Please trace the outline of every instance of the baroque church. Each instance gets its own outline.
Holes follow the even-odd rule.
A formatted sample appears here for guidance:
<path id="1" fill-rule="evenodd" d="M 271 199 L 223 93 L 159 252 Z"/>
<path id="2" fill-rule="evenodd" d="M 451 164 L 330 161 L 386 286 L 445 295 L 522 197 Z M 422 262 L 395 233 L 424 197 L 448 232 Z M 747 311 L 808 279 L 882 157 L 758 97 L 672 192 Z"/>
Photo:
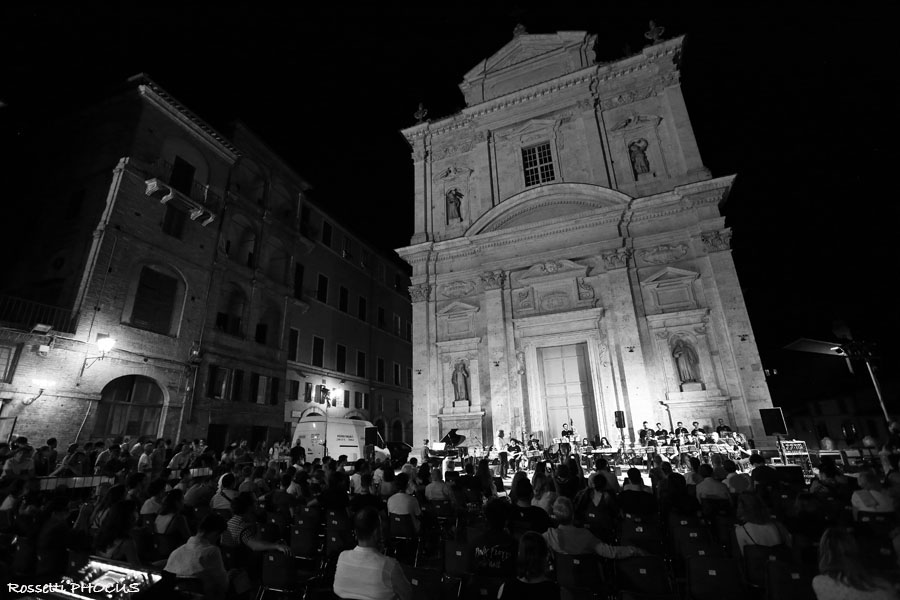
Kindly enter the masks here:
<path id="1" fill-rule="evenodd" d="M 766 442 L 759 411 L 772 405 L 730 249 L 731 234 L 720 212 L 735 176 L 713 178 L 702 162 L 681 90 L 679 67 L 683 38 L 655 42 L 636 55 L 606 64 L 595 63 L 595 35 L 579 32 L 531 35 L 518 28 L 512 41 L 468 72 L 460 85 L 467 105 L 458 115 L 419 123 L 402 131 L 412 149 L 415 178 L 415 229 L 410 245 L 397 251 L 412 266 L 414 427 L 415 445 L 437 440 L 455 428 L 470 447 L 491 445 L 499 429 L 518 439 L 533 435 L 548 446 L 566 423 L 580 437 L 633 441 L 644 420 L 671 430 L 676 421 L 714 427 L 720 417 L 759 445 Z M 617 427 L 615 412 L 624 412 L 624 428 Z"/>

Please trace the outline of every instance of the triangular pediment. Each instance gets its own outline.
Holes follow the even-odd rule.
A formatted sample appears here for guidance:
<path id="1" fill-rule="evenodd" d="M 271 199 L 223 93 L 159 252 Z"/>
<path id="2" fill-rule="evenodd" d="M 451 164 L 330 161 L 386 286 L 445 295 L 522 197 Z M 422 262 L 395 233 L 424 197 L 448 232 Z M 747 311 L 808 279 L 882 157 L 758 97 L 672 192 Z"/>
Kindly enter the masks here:
<path id="1" fill-rule="evenodd" d="M 517 37 L 485 61 L 484 69 L 485 73 L 493 73 L 532 59 L 558 50 L 564 47 L 557 35 L 529 35 L 525 34 Z"/>
<path id="2" fill-rule="evenodd" d="M 644 280 L 641 284 L 663 284 L 671 282 L 682 282 L 686 280 L 692 280 L 699 277 L 699 273 L 673 267 L 666 267 Z"/>
<path id="3" fill-rule="evenodd" d="M 437 311 L 437 315 L 464 314 L 470 314 L 479 311 L 479 307 L 471 304 L 459 301 L 454 301 L 442 309 Z"/>

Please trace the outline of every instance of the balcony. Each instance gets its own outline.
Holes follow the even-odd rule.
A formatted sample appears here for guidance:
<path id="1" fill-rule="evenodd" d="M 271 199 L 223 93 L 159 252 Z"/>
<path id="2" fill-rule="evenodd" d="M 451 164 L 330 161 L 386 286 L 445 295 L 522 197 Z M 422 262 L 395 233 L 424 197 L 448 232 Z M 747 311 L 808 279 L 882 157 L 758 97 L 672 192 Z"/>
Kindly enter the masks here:
<path id="1" fill-rule="evenodd" d="M 191 220 L 199 221 L 203 227 L 209 225 L 216 217 L 222 205 L 222 200 L 220 196 L 212 191 L 208 185 L 204 185 L 191 178 L 180 177 L 170 162 L 159 160 L 148 172 L 149 178 L 145 180 L 146 187 L 145 194 L 150 197 L 156 199 L 164 204 L 176 199 L 187 208 Z"/>
<path id="2" fill-rule="evenodd" d="M 78 318 L 70 309 L 42 304 L 28 300 L 0 294 L 0 324 L 24 330 L 32 330 L 36 324 L 50 325 L 53 331 L 67 333 L 75 333 Z"/>

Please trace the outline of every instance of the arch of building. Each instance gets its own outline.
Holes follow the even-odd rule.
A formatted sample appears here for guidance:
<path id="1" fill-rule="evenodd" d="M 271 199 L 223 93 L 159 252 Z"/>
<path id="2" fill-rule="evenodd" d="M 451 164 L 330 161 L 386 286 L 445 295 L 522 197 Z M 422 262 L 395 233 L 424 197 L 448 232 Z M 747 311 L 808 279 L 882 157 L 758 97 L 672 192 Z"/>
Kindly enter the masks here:
<path id="1" fill-rule="evenodd" d="M 128 278 L 129 282 L 121 317 L 122 322 L 141 328 L 148 329 L 173 336 L 178 336 L 188 296 L 189 288 L 187 279 L 181 270 L 170 264 L 150 261 L 139 261 L 132 264 L 128 269 L 129 273 Z M 154 323 L 150 321 L 145 322 L 142 315 L 135 316 L 135 305 L 137 301 L 139 309 L 143 306 L 140 296 L 142 286 L 151 283 L 157 291 L 164 279 L 169 278 L 174 280 L 167 303 L 154 307 L 146 307 L 154 313 L 153 317 L 158 317 L 160 309 L 168 308 L 170 312 L 168 323 Z M 147 282 L 148 278 L 156 279 L 156 282 Z"/>
<path id="2" fill-rule="evenodd" d="M 160 435 L 164 407 L 167 403 L 167 393 L 165 387 L 160 385 L 155 379 L 144 375 L 133 374 L 118 377 L 108 382 L 101 391 L 101 397 L 96 409 L 92 438 L 108 438 L 127 435 L 132 441 L 141 438 L 156 438 Z"/>

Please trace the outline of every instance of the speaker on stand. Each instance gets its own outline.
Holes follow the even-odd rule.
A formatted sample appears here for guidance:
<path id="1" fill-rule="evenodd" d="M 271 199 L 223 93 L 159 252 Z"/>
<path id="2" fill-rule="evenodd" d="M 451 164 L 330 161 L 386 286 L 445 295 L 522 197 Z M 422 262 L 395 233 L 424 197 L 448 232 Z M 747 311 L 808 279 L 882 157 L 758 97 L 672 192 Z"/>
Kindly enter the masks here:
<path id="1" fill-rule="evenodd" d="M 620 455 L 619 453 L 620 460 L 624 460 L 624 458 L 626 447 L 624 435 L 624 429 L 626 426 L 625 419 L 625 415 L 624 411 L 614 411 L 614 417 L 616 426 L 620 431 Z"/>

